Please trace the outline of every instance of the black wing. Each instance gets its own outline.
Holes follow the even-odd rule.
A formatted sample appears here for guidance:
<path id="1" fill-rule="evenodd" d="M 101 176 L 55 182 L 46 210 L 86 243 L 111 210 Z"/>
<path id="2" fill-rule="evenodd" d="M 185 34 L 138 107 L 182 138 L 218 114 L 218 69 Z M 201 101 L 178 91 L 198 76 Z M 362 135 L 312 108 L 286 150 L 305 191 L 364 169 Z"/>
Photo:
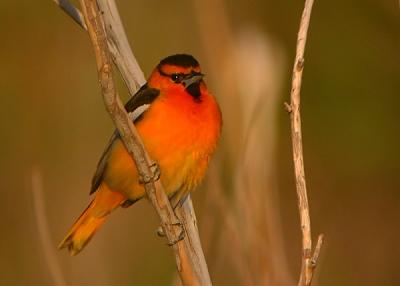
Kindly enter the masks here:
<path id="1" fill-rule="evenodd" d="M 126 104 L 125 107 L 126 110 L 130 115 L 134 123 L 137 123 L 141 119 L 143 114 L 154 100 L 156 99 L 160 92 L 158 89 L 150 88 L 145 83 L 138 91 Z M 98 188 L 103 178 L 104 171 L 106 168 L 111 148 L 115 140 L 116 140 L 120 137 L 118 132 L 119 131 L 115 130 L 108 143 L 98 163 L 96 171 L 92 179 L 92 183 L 91 187 L 90 194 L 94 193 Z"/>

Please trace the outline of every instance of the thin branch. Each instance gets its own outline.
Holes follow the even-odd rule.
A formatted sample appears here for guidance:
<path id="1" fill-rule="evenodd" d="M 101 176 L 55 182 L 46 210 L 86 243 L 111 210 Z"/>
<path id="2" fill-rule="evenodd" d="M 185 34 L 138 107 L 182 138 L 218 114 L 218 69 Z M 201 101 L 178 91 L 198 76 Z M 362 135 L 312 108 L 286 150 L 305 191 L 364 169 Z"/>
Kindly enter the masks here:
<path id="1" fill-rule="evenodd" d="M 41 174 L 38 169 L 32 169 L 31 180 L 31 184 L 33 199 L 33 203 L 35 215 L 36 220 L 39 233 L 40 240 L 43 248 L 45 257 L 49 271 L 54 281 L 54 285 L 59 286 L 67 286 L 56 256 L 54 250 L 49 229 L 48 222 L 46 218 L 46 214 L 44 202 L 43 187 Z"/>
<path id="2" fill-rule="evenodd" d="M 145 83 L 144 75 L 133 54 L 124 30 L 115 1 L 116 0 L 97 0 L 102 13 L 106 29 L 108 45 L 114 62 L 117 66 L 131 94 L 135 94 L 136 90 Z M 211 285 L 211 281 L 202 248 L 197 227 L 197 220 L 190 195 L 186 200 L 182 207 L 175 210 L 176 214 L 183 225 L 187 238 L 183 241 L 197 279 L 201 285 Z"/>
<path id="3" fill-rule="evenodd" d="M 108 46 L 107 35 L 104 28 L 105 24 L 110 25 L 114 22 L 117 25 L 122 25 L 119 21 L 119 16 L 114 3 L 99 1 L 99 5 L 95 0 L 80 0 L 83 13 L 90 37 L 95 51 L 98 73 L 104 101 L 106 108 L 114 122 L 129 153 L 135 161 L 139 174 L 142 179 L 148 197 L 154 207 L 159 215 L 164 232 L 175 253 L 177 267 L 182 281 L 183 285 L 211 285 L 207 269 L 205 265 L 204 255 L 196 261 L 194 259 L 198 253 L 191 251 L 189 239 L 192 235 L 188 235 L 189 229 L 183 229 L 187 232 L 184 240 L 178 241 L 180 237 L 182 229 L 173 211 L 166 195 L 159 181 L 155 181 L 150 166 L 152 162 L 145 150 L 142 142 L 133 124 L 125 110 L 122 103 L 119 98 L 112 75 L 111 55 Z M 109 19 L 104 22 L 101 13 L 106 17 L 113 16 L 113 20 Z M 196 250 L 202 253 L 200 244 L 197 241 Z M 139 82 L 137 74 L 130 74 L 135 77 L 136 83 Z M 130 49 L 121 51 L 124 53 L 131 53 Z M 195 216 L 190 222 L 195 224 Z M 120 33 L 124 34 L 123 29 L 119 29 Z M 115 9 L 113 14 L 109 11 Z M 102 12 L 98 9 L 102 6 Z M 198 265 L 198 261 L 204 262 Z M 130 90 L 135 88 L 131 85 Z M 119 36 L 114 33 L 114 37 Z M 120 69 L 123 74 L 124 69 Z M 126 82 L 128 77 L 124 77 Z"/>
<path id="4" fill-rule="evenodd" d="M 320 253 L 321 250 L 324 237 L 323 233 L 318 236 L 317 244 L 315 248 L 314 253 L 311 260 L 311 266 L 315 268 L 317 264 L 317 263 Z"/>
<path id="5" fill-rule="evenodd" d="M 205 285 L 210 286 L 212 285 L 205 258 L 202 248 L 198 230 L 197 221 L 196 216 L 191 199 L 189 195 L 182 207 L 175 208 L 175 212 L 178 218 L 182 224 L 185 230 L 186 236 L 184 242 L 190 259 L 193 266 L 193 270 L 195 274 L 200 285 Z M 194 283 L 189 285 L 195 285 Z"/>
<path id="6" fill-rule="evenodd" d="M 300 24 L 297 41 L 296 55 L 293 70 L 291 96 L 290 106 L 286 104 L 286 110 L 290 113 L 291 125 L 291 131 L 296 187 L 302 234 L 302 264 L 300 277 L 298 285 L 300 286 L 312 284 L 311 283 L 318 256 L 322 243 L 322 237 L 320 237 L 315 256 L 312 252 L 312 245 L 310 221 L 308 200 L 307 195 L 305 176 L 303 155 L 301 127 L 300 104 L 300 93 L 302 78 L 302 74 L 304 66 L 304 53 L 313 2 L 313 0 L 306 0 Z"/>
<path id="7" fill-rule="evenodd" d="M 115 1 L 116 0 L 98 0 L 99 7 L 103 14 L 103 18 L 105 23 L 108 45 L 110 51 L 114 62 L 117 66 L 132 96 L 146 81 L 144 75 L 137 61 L 134 56 L 125 33 L 119 14 Z"/>

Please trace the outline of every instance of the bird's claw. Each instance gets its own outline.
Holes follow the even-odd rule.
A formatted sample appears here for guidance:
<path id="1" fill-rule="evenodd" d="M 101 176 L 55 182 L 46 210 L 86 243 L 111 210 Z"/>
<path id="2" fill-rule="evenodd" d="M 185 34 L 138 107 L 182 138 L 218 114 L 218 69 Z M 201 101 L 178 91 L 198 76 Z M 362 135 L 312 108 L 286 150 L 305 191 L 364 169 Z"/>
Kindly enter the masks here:
<path id="1" fill-rule="evenodd" d="M 174 245 L 185 238 L 185 233 L 183 225 L 181 222 L 175 222 L 177 223 L 173 223 L 172 226 L 179 226 L 180 230 L 180 232 L 177 238 L 167 243 L 168 246 L 172 246 Z M 166 235 L 164 229 L 160 226 L 159 226 L 156 232 L 157 232 L 157 235 L 161 237 L 165 237 Z"/>
<path id="2" fill-rule="evenodd" d="M 164 237 L 166 236 L 164 231 L 162 227 L 163 226 L 159 226 L 156 231 L 157 235 L 160 237 Z"/>
<path id="3" fill-rule="evenodd" d="M 158 181 L 160 179 L 161 173 L 160 168 L 157 162 L 154 161 L 149 167 L 151 172 L 152 172 L 153 179 L 154 181 Z"/>
<path id="4" fill-rule="evenodd" d="M 139 181 L 140 184 L 146 184 L 151 182 L 152 181 L 156 181 L 160 179 L 161 172 L 159 166 L 157 162 L 153 161 L 149 166 L 149 170 L 150 168 L 151 175 L 140 176 Z"/>
<path id="5" fill-rule="evenodd" d="M 180 232 L 177 238 L 170 242 L 168 242 L 168 246 L 172 246 L 181 241 L 185 238 L 185 232 L 183 228 L 181 223 L 179 223 L 181 227 Z"/>

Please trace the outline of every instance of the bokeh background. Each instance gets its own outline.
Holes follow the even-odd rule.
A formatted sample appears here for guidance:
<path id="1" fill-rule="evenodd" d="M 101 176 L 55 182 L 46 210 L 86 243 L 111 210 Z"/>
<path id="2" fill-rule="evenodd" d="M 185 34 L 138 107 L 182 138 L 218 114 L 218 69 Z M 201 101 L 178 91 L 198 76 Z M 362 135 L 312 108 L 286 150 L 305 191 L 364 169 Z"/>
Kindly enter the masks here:
<path id="1" fill-rule="evenodd" d="M 173 285 L 176 280 L 174 260 L 164 241 L 156 236 L 157 218 L 151 206 L 144 200 L 129 209 L 116 211 L 80 256 L 70 257 L 66 251 L 57 251 L 56 246 L 72 223 L 90 200 L 88 193 L 92 174 L 113 127 L 101 101 L 92 49 L 87 35 L 51 1 L 2 0 L 0 4 L 0 183 L 0 285 Z M 211 1 L 144 1 L 118 0 L 120 12 L 134 52 L 146 76 L 162 57 L 183 52 L 195 55 L 201 63 L 210 89 L 218 97 L 224 116 L 224 127 L 221 143 L 203 185 L 194 195 L 202 240 L 212 279 L 215 285 L 295 285 L 299 274 L 301 241 L 292 166 L 289 117 L 284 111 L 283 102 L 288 100 L 296 36 L 304 1 Z M 399 108 L 400 104 L 400 10 L 398 0 L 317 1 L 311 18 L 302 93 L 302 113 L 305 161 L 308 184 L 313 238 L 322 232 L 326 238 L 313 285 L 399 285 L 400 281 L 400 182 L 399 178 L 400 144 Z M 119 78 L 119 92 L 125 101 L 130 96 Z"/>

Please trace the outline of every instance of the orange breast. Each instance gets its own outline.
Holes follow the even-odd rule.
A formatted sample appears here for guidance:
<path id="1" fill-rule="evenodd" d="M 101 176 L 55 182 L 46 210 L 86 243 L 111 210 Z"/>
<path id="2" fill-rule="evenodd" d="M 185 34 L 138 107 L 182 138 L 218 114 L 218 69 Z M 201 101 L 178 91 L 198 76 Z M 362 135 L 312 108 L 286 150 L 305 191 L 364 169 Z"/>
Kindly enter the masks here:
<path id="1" fill-rule="evenodd" d="M 162 95 L 154 102 L 136 126 L 141 137 L 151 158 L 159 164 L 161 172 L 161 180 L 168 195 L 179 190 L 190 191 L 197 186 L 204 176 L 210 157 L 215 149 L 219 136 L 221 124 L 221 115 L 215 99 L 206 93 L 201 102 L 196 102 L 190 97 L 183 99 L 179 95 L 166 97 Z M 132 199 L 144 196 L 144 189 L 138 182 L 137 172 L 134 163 L 120 140 L 114 143 L 104 175 L 104 180 L 113 190 L 122 192 Z"/>

